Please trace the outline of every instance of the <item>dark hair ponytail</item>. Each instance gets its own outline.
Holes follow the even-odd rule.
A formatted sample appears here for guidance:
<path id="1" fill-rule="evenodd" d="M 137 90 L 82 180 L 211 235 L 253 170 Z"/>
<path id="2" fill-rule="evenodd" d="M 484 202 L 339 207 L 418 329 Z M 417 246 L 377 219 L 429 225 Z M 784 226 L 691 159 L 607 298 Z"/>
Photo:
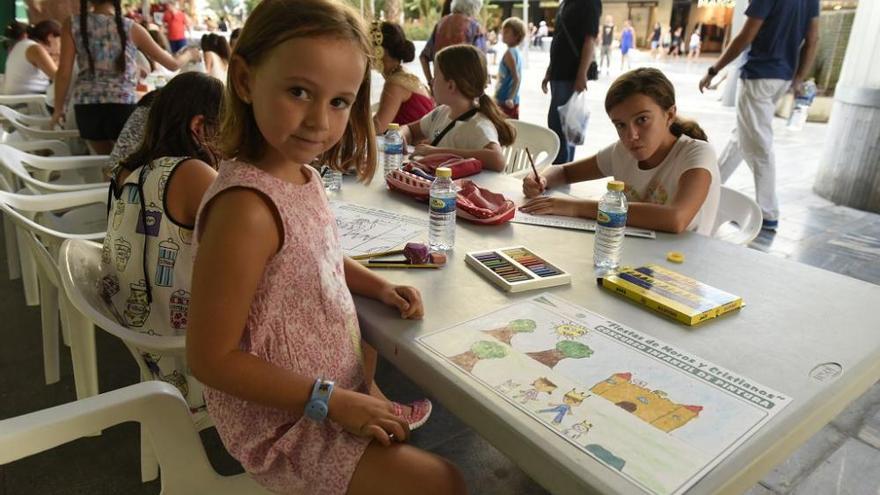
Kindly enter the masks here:
<path id="1" fill-rule="evenodd" d="M 381 26 L 382 40 L 382 47 L 391 57 L 404 62 L 411 62 L 415 57 L 415 47 L 412 41 L 408 40 L 401 26 L 395 23 L 387 22 L 383 22 Z"/>
<path id="2" fill-rule="evenodd" d="M 125 55 L 126 51 L 127 39 L 122 14 L 121 0 L 113 0 L 115 22 L 120 42 L 120 52 L 116 61 L 117 72 L 124 73 L 126 69 L 126 59 Z"/>
<path id="3" fill-rule="evenodd" d="M 7 50 L 11 50 L 14 45 L 23 38 L 28 32 L 28 25 L 15 20 L 13 20 L 6 26 L 4 33 L 5 40 L 4 41 L 4 45 Z"/>
<path id="4" fill-rule="evenodd" d="M 88 0 L 80 0 L 80 32 L 82 41 L 87 57 L 89 64 L 89 69 L 92 74 L 94 74 L 94 63 L 93 56 L 90 50 L 88 32 Z"/>
<path id="5" fill-rule="evenodd" d="M 673 85 L 660 70 L 652 68 L 638 68 L 622 75 L 615 80 L 609 88 L 605 100 L 605 108 L 607 112 L 631 96 L 641 94 L 649 97 L 665 111 L 675 106 L 675 94 Z M 676 117 L 670 127 L 670 132 L 677 137 L 685 135 L 697 140 L 708 141 L 708 137 L 701 127 L 694 121 Z"/>
<path id="6" fill-rule="evenodd" d="M 503 146 L 508 146 L 514 143 L 516 132 L 512 125 L 508 122 L 505 116 L 492 98 L 484 93 L 478 97 L 478 111 L 488 118 L 493 124 L 498 132 L 499 144 Z"/>
<path id="7" fill-rule="evenodd" d="M 444 48 L 435 55 L 435 62 L 438 69 L 443 75 L 445 79 L 453 81 L 461 94 L 467 98 L 478 100 L 478 110 L 492 122 L 498 133 L 500 146 L 510 146 L 515 141 L 516 131 L 507 120 L 493 99 L 484 93 L 488 77 L 484 55 L 474 45 L 460 44 Z"/>

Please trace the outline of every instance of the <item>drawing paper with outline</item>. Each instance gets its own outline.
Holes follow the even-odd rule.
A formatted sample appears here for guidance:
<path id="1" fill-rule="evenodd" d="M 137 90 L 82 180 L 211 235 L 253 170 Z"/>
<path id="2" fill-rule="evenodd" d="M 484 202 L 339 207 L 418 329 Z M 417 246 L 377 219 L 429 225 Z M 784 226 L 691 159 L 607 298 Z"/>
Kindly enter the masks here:
<path id="1" fill-rule="evenodd" d="M 434 353 L 503 397 L 508 403 L 617 472 L 644 491 L 657 494 L 677 494 L 685 491 L 790 402 L 791 398 L 690 353 L 546 293 L 513 304 L 461 324 L 420 337 L 419 342 Z"/>
<path id="2" fill-rule="evenodd" d="M 402 246 L 408 242 L 426 238 L 428 224 L 426 215 L 424 219 L 412 217 L 385 210 L 339 201 L 330 201 L 330 206 L 335 216 L 340 238 L 340 242 L 343 252 L 347 256 L 354 256 L 391 250 Z"/>

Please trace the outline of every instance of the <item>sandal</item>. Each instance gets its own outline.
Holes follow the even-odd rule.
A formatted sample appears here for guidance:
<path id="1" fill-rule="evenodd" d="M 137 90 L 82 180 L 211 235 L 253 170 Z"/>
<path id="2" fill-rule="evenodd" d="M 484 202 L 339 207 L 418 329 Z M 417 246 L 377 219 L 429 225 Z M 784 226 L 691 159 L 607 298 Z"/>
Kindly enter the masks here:
<path id="1" fill-rule="evenodd" d="M 404 406 L 396 402 L 392 402 L 393 414 L 403 419 L 408 423 L 410 431 L 416 430 L 427 422 L 432 412 L 432 404 L 430 400 L 426 399 L 421 399 L 405 405 L 411 407 L 411 411 L 408 415 L 404 413 Z"/>

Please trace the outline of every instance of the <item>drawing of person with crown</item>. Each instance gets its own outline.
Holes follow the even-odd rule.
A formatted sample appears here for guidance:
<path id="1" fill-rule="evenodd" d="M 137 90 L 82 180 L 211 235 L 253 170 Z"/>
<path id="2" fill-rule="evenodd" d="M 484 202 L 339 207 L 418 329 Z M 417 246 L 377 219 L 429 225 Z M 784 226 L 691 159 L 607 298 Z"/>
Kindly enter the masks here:
<path id="1" fill-rule="evenodd" d="M 555 404 L 551 403 L 548 405 L 555 406 L 550 408 L 537 411 L 539 413 L 553 412 L 557 415 L 553 418 L 552 422 L 557 425 L 561 424 L 566 415 L 572 415 L 572 408 L 581 404 L 590 395 L 585 395 L 576 391 L 577 390 L 573 389 L 564 395 L 562 404 Z"/>

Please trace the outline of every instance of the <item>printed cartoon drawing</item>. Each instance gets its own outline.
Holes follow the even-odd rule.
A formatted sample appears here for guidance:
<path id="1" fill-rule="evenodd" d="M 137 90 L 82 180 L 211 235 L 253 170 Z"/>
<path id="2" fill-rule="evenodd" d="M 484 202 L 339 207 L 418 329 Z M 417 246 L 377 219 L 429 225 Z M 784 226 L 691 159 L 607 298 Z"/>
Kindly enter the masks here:
<path id="1" fill-rule="evenodd" d="M 136 232 L 142 234 L 155 237 L 159 235 L 160 224 L 162 217 L 162 211 L 155 204 L 150 203 L 139 217 L 136 228 Z"/>
<path id="2" fill-rule="evenodd" d="M 120 286 L 118 278 L 116 275 L 104 275 L 101 280 L 101 292 L 102 298 L 106 301 L 110 301 L 113 296 L 117 294 L 120 290 Z"/>
<path id="3" fill-rule="evenodd" d="M 537 302 L 553 307 L 557 307 L 556 304 L 555 304 L 545 297 L 544 296 L 540 296 L 534 299 Z"/>
<path id="4" fill-rule="evenodd" d="M 112 260 L 112 251 L 111 247 L 112 239 L 110 235 L 107 235 L 102 245 L 102 252 L 101 261 L 102 265 L 107 265 L 111 264 Z"/>
<path id="5" fill-rule="evenodd" d="M 187 245 L 191 245 L 192 243 L 193 231 L 182 227 L 178 227 L 178 233 L 182 242 Z"/>
<path id="6" fill-rule="evenodd" d="M 152 377 L 156 379 L 161 379 L 161 370 L 157 363 L 161 360 L 161 356 L 157 354 L 148 353 L 144 352 L 145 353 L 141 353 L 142 358 L 146 366 L 150 372 Z M 149 334 L 152 334 L 152 332 L 145 332 Z"/>
<path id="7" fill-rule="evenodd" d="M 113 225 L 114 229 L 119 229 L 120 226 L 124 217 L 125 202 L 118 199 L 115 203 L 113 219 Z"/>
<path id="8" fill-rule="evenodd" d="M 536 411 L 539 413 L 543 413 L 552 412 L 556 414 L 552 421 L 554 424 L 559 425 L 566 415 L 572 415 L 572 408 L 581 404 L 585 398 L 590 396 L 576 391 L 575 389 L 572 389 L 563 396 L 563 402 L 555 405 L 551 403 L 554 407 Z"/>
<path id="9" fill-rule="evenodd" d="M 156 286 L 171 287 L 173 284 L 173 271 L 180 246 L 170 238 L 159 243 L 159 249 L 156 276 Z"/>
<path id="10" fill-rule="evenodd" d="M 128 326 L 138 328 L 143 326 L 150 312 L 150 306 L 148 302 L 145 282 L 142 280 L 137 283 L 130 284 L 130 293 L 126 303 L 126 307 L 124 311 L 124 315 Z"/>
<path id="11" fill-rule="evenodd" d="M 572 340 L 583 336 L 588 332 L 587 328 L 579 324 L 572 322 L 567 323 L 563 323 L 555 325 L 554 330 L 558 337 L 560 338 Z"/>
<path id="12" fill-rule="evenodd" d="M 589 432 L 593 425 L 587 419 L 582 421 L 574 424 L 567 428 L 563 429 L 561 433 L 568 438 L 576 442 L 580 437 L 585 435 Z"/>
<path id="13" fill-rule="evenodd" d="M 532 384 L 532 388 L 522 391 L 515 396 L 514 397 L 515 400 L 520 400 L 520 404 L 526 404 L 531 401 L 537 401 L 540 393 L 547 393 L 549 396 L 558 387 L 554 383 L 545 377 L 538 377 Z"/>
<path id="14" fill-rule="evenodd" d="M 190 292 L 183 290 L 177 290 L 172 293 L 169 299 L 169 314 L 171 327 L 176 330 L 184 330 L 187 328 L 188 318 L 188 306 L 190 302 Z"/>
<path id="15" fill-rule="evenodd" d="M 469 351 L 450 357 L 451 360 L 466 371 L 471 372 L 476 364 L 481 360 L 486 359 L 496 359 L 506 357 L 510 349 L 495 342 L 482 340 L 474 343 L 471 347 Z"/>
<path id="16" fill-rule="evenodd" d="M 592 349 L 588 346 L 579 342 L 565 340 L 557 343 L 554 349 L 536 352 L 525 353 L 535 360 L 553 369 L 561 360 L 569 358 L 574 359 L 589 358 L 593 353 Z"/>
<path id="17" fill-rule="evenodd" d="M 495 386 L 495 389 L 503 395 L 507 395 L 513 393 L 521 385 L 517 383 L 512 380 L 513 379 L 509 379 L 504 382 L 500 384 Z"/>
<path id="18" fill-rule="evenodd" d="M 655 427 L 666 432 L 674 430 L 697 418 L 702 410 L 702 406 L 678 404 L 668 399 L 666 393 L 660 390 L 652 391 L 646 388 L 645 382 L 638 380 L 633 380 L 631 373 L 617 373 L 594 385 L 591 390 L 595 395 L 600 396 Z"/>
<path id="19" fill-rule="evenodd" d="M 602 446 L 597 444 L 587 444 L 585 449 L 604 462 L 608 465 L 621 472 L 626 464 L 625 460 L 615 455 Z"/>
<path id="20" fill-rule="evenodd" d="M 170 176 L 170 172 L 164 172 L 160 177 L 158 184 L 159 194 L 159 198 L 164 198 L 164 194 L 167 183 Z"/>
<path id="21" fill-rule="evenodd" d="M 130 204 L 138 204 L 140 200 L 140 197 L 138 189 L 135 185 L 130 185 L 126 187 L 127 193 L 127 202 Z"/>
<path id="22" fill-rule="evenodd" d="M 531 319 L 517 319 L 509 322 L 506 326 L 490 330 L 484 330 L 483 332 L 488 334 L 500 341 L 508 345 L 511 345 L 511 341 L 514 336 L 519 333 L 526 333 L 533 332 L 538 327 L 535 321 Z"/>
<path id="23" fill-rule="evenodd" d="M 114 245 L 116 253 L 115 260 L 116 267 L 119 272 L 124 272 L 131 255 L 131 244 L 123 238 L 121 237 L 115 241 Z"/>

